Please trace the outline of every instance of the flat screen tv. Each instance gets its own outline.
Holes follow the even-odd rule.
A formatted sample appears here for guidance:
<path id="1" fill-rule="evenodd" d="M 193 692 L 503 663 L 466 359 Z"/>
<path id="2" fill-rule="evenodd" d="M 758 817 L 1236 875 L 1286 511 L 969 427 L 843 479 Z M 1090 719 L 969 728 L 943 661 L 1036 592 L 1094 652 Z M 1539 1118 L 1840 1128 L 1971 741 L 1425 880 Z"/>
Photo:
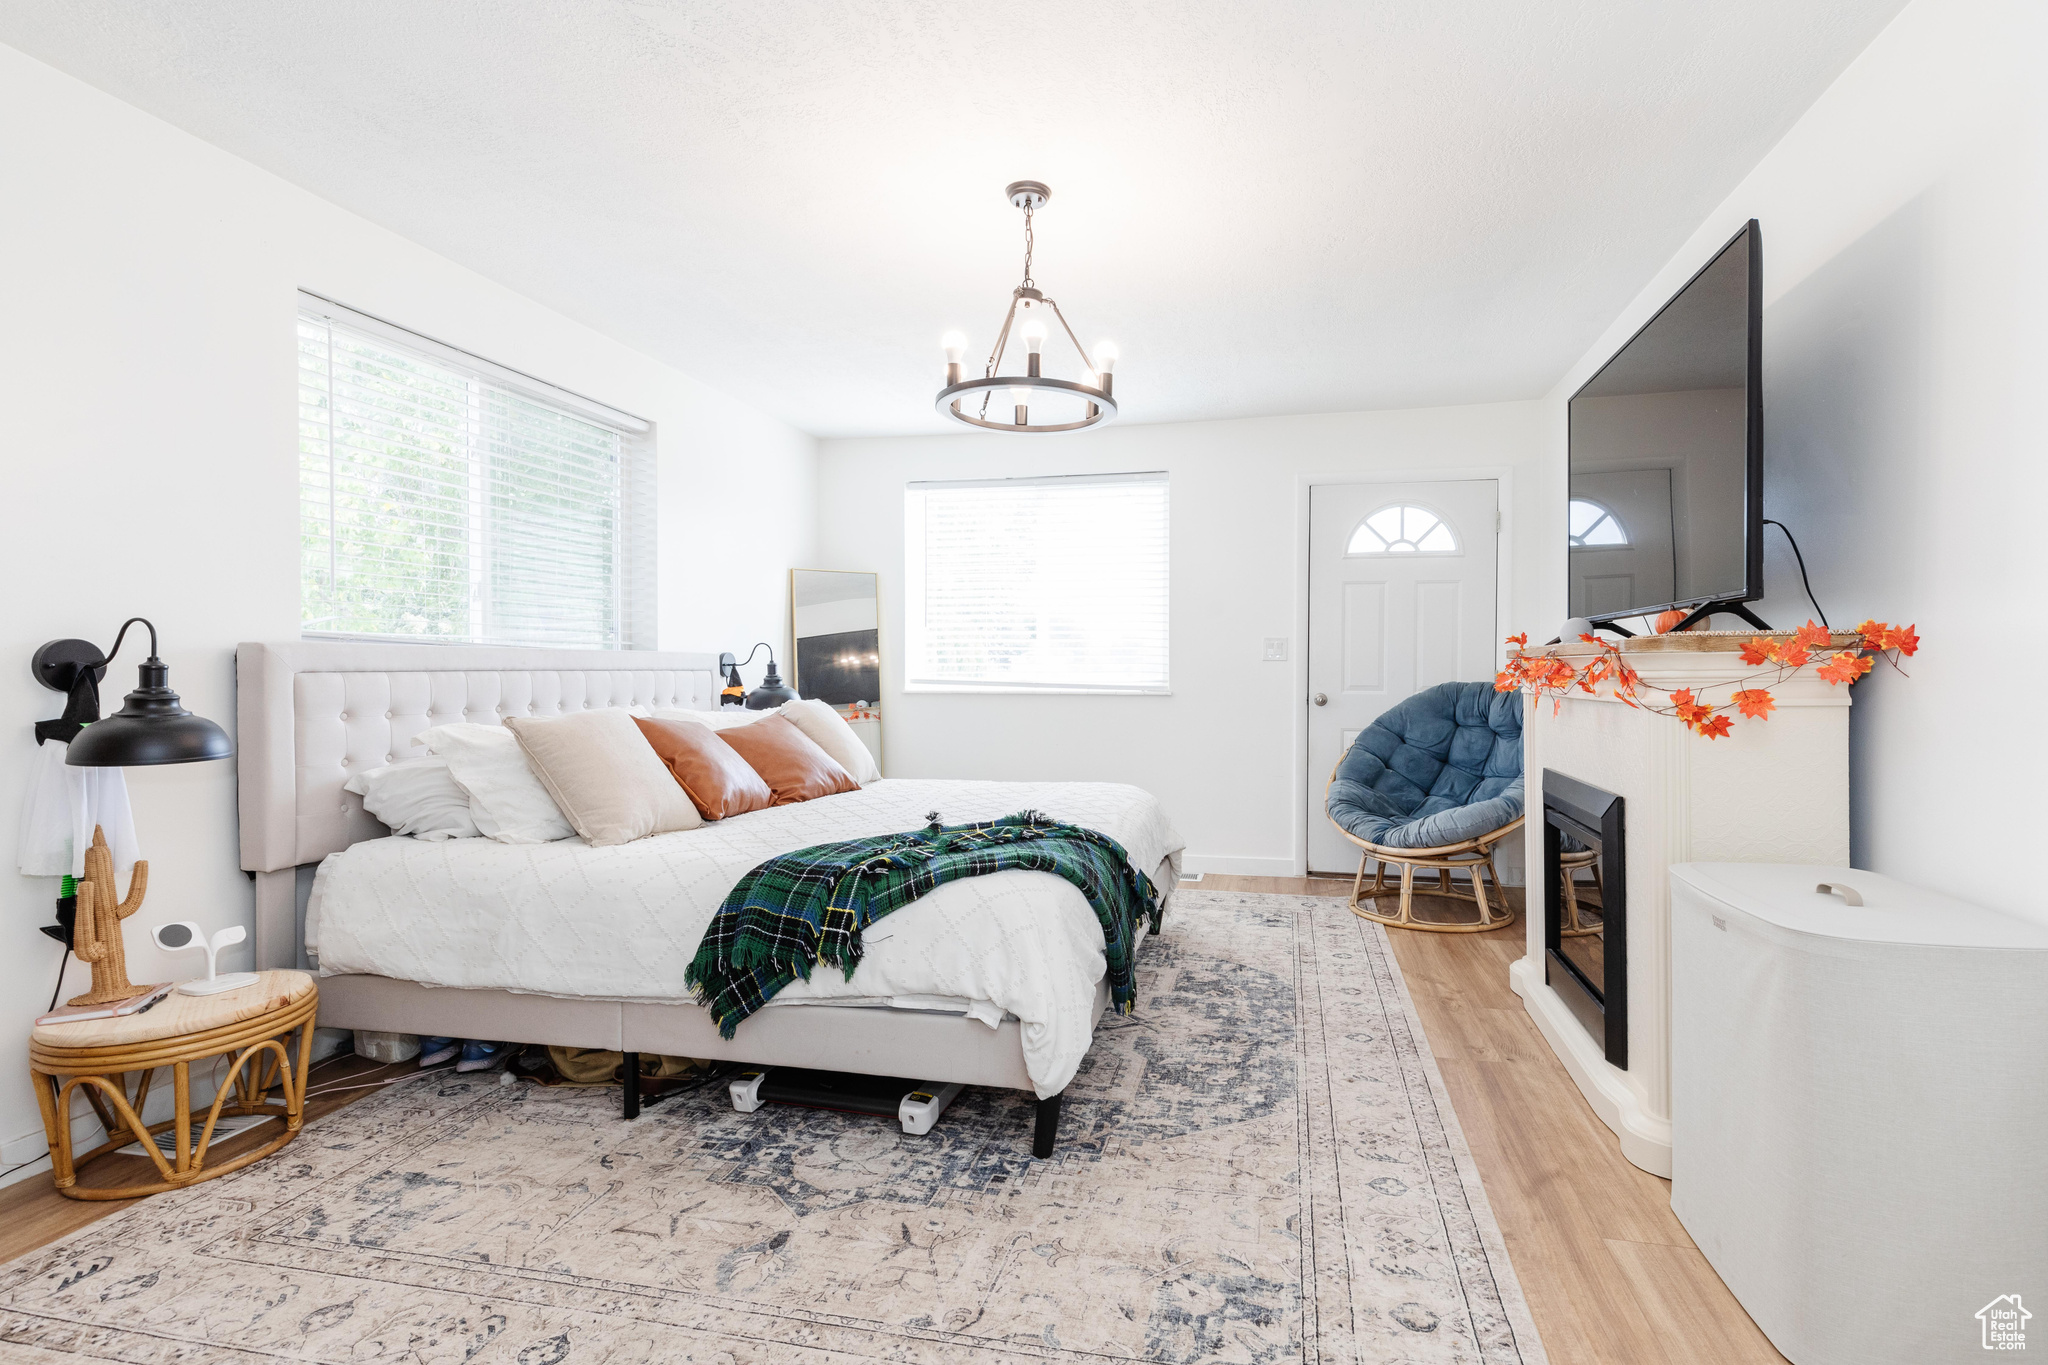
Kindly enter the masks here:
<path id="1" fill-rule="evenodd" d="M 1703 617 L 1725 610 L 1762 627 L 1742 604 L 1762 596 L 1762 411 L 1760 377 L 1761 252 L 1758 224 L 1752 219 L 1573 396 L 1569 404 L 1569 599 L 1571 615 L 1602 624 L 1676 608 Z"/>

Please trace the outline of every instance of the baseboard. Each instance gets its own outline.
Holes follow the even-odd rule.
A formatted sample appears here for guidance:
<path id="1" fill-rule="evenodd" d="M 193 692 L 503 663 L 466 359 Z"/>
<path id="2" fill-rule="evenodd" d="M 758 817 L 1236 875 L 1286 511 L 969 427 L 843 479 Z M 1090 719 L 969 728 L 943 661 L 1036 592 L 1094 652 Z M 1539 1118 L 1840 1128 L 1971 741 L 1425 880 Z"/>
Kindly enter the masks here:
<path id="1" fill-rule="evenodd" d="M 1196 872 L 1243 876 L 1296 877 L 1303 875 L 1300 865 L 1291 858 L 1202 855 L 1188 853 L 1183 855 L 1182 868 L 1184 872 Z"/>
<path id="2" fill-rule="evenodd" d="M 35 1129 L 0 1143 L 0 1189 L 37 1176 L 47 1177 L 51 1169 L 47 1136 L 40 1125 Z M 98 1120 L 82 1098 L 77 1098 L 77 1104 L 84 1112 L 73 1115 L 72 1140 L 74 1152 L 89 1150 L 104 1141 L 104 1133 Z"/>

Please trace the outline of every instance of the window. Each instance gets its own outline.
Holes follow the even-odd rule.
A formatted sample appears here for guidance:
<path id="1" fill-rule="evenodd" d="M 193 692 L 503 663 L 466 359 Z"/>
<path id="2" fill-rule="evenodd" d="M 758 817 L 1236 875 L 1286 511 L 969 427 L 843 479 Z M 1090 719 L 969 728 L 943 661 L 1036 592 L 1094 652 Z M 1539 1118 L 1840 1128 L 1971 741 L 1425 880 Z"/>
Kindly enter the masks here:
<path id="1" fill-rule="evenodd" d="M 909 484 L 906 490 L 906 685 L 909 690 L 959 690 L 1165 693 L 1168 689 L 1168 481 L 1164 472 L 1111 475 Z"/>
<path id="2" fill-rule="evenodd" d="M 298 329 L 303 632 L 440 642 L 646 649 L 654 645 L 652 433 L 648 423 L 310 295 L 302 295 Z"/>
<path id="3" fill-rule="evenodd" d="M 1569 506 L 1569 535 L 1571 548 L 1626 547 L 1629 543 L 1627 532 L 1612 511 L 1601 504 L 1587 499 L 1573 498 Z"/>
<path id="4" fill-rule="evenodd" d="M 1347 556 L 1390 554 L 1437 554 L 1452 555 L 1460 553 L 1454 533 L 1438 515 L 1419 506 L 1396 505 L 1379 509 L 1364 519 L 1354 530 L 1346 548 Z"/>

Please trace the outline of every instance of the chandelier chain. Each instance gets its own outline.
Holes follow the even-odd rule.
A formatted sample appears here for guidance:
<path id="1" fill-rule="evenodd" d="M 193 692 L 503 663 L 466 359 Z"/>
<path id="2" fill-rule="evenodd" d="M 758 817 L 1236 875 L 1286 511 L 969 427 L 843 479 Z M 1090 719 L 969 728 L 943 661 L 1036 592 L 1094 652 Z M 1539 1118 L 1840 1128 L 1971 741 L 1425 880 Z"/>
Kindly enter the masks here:
<path id="1" fill-rule="evenodd" d="M 1034 246 L 1033 210 L 1027 206 L 1024 211 L 1025 231 L 1025 250 L 1022 285 L 1028 288 L 1033 286 L 1032 271 L 1032 261 Z"/>

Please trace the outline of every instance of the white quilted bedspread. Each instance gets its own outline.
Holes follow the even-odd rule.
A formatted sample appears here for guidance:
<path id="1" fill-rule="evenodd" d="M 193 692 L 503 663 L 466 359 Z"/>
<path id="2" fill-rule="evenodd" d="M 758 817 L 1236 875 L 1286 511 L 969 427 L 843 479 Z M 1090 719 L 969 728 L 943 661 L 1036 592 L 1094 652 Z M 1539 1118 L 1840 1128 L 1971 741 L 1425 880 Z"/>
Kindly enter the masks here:
<path id="1" fill-rule="evenodd" d="M 1148 875 L 1170 856 L 1177 871 L 1182 843 L 1151 794 L 1128 785 L 891 779 L 854 792 L 740 816 L 615 847 L 593 848 L 574 838 L 541 845 L 510 845 L 479 838 L 433 842 L 397 837 L 362 842 L 322 862 L 305 923 L 322 974 L 368 973 L 440 986 L 653 1002 L 688 1001 L 684 973 L 716 909 L 744 872 L 772 857 L 818 843 L 919 828 L 935 809 L 949 825 L 1035 809 L 1113 837 Z M 864 937 L 865 957 L 851 980 L 829 967 L 781 992 L 778 1002 L 947 998 L 969 1002 L 968 1012 L 993 1025 L 1005 1011 L 1021 1020 L 1026 1066 L 1041 1096 L 1064 1089 L 1092 1042 L 1093 1004 L 1106 968 L 1100 925 L 1080 890 L 1051 873 L 1011 870 L 952 882 L 876 923 Z"/>

